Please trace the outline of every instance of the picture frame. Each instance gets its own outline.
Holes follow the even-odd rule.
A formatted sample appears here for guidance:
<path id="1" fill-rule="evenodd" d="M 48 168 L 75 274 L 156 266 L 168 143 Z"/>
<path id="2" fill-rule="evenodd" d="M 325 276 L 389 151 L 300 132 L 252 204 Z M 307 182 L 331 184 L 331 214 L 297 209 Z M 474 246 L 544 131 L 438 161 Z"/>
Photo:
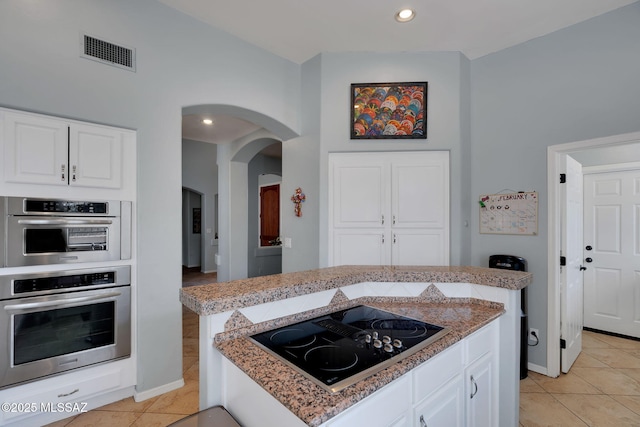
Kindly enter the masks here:
<path id="1" fill-rule="evenodd" d="M 201 208 L 193 208 L 192 215 L 192 233 L 195 234 L 201 234 Z"/>
<path id="2" fill-rule="evenodd" d="M 395 83 L 357 83 L 351 84 L 351 109 L 350 138 L 355 140 L 366 139 L 427 139 L 427 108 L 428 82 L 397 82 Z"/>

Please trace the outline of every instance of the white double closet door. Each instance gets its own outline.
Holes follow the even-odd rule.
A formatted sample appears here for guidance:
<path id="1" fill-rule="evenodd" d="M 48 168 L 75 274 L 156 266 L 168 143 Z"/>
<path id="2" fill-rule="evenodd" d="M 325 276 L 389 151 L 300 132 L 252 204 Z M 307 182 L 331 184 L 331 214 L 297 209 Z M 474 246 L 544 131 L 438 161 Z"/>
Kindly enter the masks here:
<path id="1" fill-rule="evenodd" d="M 329 155 L 329 231 L 329 265 L 449 265 L 449 153 L 441 151 L 417 152 L 333 153 Z"/>
<path id="2" fill-rule="evenodd" d="M 589 173 L 585 169 L 584 182 L 584 253 L 586 270 L 584 274 L 584 326 L 600 330 L 636 337 L 640 337 L 640 166 L 634 164 L 637 169 L 596 173 Z"/>

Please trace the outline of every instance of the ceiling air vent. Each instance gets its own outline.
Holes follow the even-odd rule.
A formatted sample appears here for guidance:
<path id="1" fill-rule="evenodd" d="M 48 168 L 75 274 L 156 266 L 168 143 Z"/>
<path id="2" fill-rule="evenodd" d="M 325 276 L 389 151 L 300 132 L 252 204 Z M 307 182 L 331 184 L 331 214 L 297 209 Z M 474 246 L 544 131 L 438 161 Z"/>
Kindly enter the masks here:
<path id="1" fill-rule="evenodd" d="M 135 49 L 122 46 L 84 34 L 81 34 L 81 56 L 87 59 L 93 60 L 135 72 Z"/>

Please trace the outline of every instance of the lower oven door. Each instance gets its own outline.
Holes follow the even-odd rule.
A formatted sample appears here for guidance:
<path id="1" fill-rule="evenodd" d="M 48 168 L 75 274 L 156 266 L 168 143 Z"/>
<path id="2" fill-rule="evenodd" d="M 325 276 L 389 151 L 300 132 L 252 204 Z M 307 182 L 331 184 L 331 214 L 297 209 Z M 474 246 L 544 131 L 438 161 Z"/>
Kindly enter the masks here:
<path id="1" fill-rule="evenodd" d="M 129 356 L 131 352 L 131 305 L 130 286 L 118 287 L 45 296 L 1 301 L 0 314 L 0 342 L 5 343 L 0 358 L 0 388 L 22 383 L 85 366 Z"/>

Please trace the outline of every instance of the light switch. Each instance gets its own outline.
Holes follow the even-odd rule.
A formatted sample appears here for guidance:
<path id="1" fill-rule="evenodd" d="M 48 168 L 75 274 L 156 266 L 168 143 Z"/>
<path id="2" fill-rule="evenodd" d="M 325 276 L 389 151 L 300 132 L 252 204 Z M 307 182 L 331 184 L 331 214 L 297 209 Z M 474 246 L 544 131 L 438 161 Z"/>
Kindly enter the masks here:
<path id="1" fill-rule="evenodd" d="M 285 237 L 284 240 L 284 247 L 287 248 L 291 248 L 292 246 L 292 239 L 289 237 Z"/>

